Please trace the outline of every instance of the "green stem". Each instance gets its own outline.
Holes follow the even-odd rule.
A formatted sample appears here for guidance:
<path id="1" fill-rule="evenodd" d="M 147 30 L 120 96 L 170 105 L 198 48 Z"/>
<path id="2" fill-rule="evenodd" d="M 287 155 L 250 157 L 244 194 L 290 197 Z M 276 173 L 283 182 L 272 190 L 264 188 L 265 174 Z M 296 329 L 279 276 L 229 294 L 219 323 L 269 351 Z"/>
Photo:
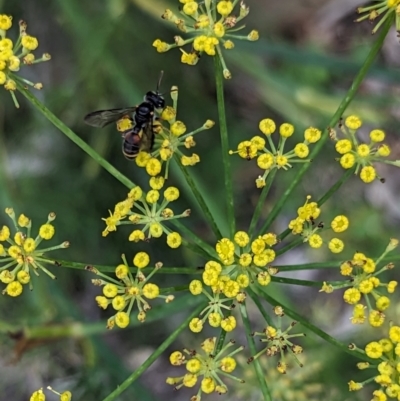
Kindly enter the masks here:
<path id="1" fill-rule="evenodd" d="M 347 170 L 337 182 L 317 201 L 318 207 L 322 206 L 345 182 L 354 174 L 355 169 L 353 168 L 348 170 Z"/>
<path id="2" fill-rule="evenodd" d="M 282 255 L 283 254 L 296 247 L 300 245 L 304 242 L 302 237 L 298 238 L 297 238 L 290 243 L 284 247 L 280 249 L 276 252 L 276 256 Z M 281 239 L 279 235 L 278 237 L 280 239 Z M 291 233 L 291 230 L 290 231 Z"/>
<path id="3" fill-rule="evenodd" d="M 54 338 L 86 338 L 90 336 L 99 335 L 109 332 L 106 321 L 102 321 L 91 323 L 83 323 L 76 321 L 64 324 L 58 324 L 22 327 L 19 325 L 6 325 L 5 322 L 0 322 L 0 333 L 14 333 L 22 331 L 24 339 L 31 340 L 42 340 Z M 164 303 L 153 308 L 148 313 L 145 322 L 139 322 L 134 314 L 131 315 L 128 328 L 138 327 L 164 319 L 166 315 L 170 316 L 187 310 L 187 308 L 197 306 L 201 300 L 196 298 L 191 294 L 187 294 L 178 298 L 174 301 L 168 304 Z"/>
<path id="4" fill-rule="evenodd" d="M 279 272 L 290 271 L 312 270 L 317 269 L 334 268 L 338 268 L 340 261 L 328 261 L 330 262 L 313 263 L 297 265 L 285 265 L 277 266 L 279 265 L 274 265 L 278 270 Z"/>
<path id="5" fill-rule="evenodd" d="M 44 115 L 48 120 L 71 140 L 90 156 L 100 165 L 108 171 L 113 176 L 123 184 L 130 189 L 136 186 L 135 184 L 122 174 L 107 161 L 103 158 L 59 119 L 36 98 L 29 90 L 25 89 L 21 83 L 17 82 L 17 88 L 29 101 L 32 105 Z"/>
<path id="6" fill-rule="evenodd" d="M 392 24 L 394 18 L 389 18 L 385 23 L 382 28 L 379 35 L 369 53 L 364 63 L 352 83 L 348 91 L 324 131 L 320 140 L 318 141 L 310 155 L 310 159 L 314 159 L 318 154 L 329 137 L 329 131 L 331 127 L 335 127 L 354 97 L 379 51 Z M 265 232 L 276 218 L 298 184 L 311 165 L 311 163 L 304 163 L 282 196 L 275 205 L 262 227 L 259 233 Z"/>
<path id="7" fill-rule="evenodd" d="M 234 209 L 233 188 L 232 182 L 229 149 L 228 132 L 226 118 L 224 96 L 223 79 L 224 81 L 222 66 L 219 57 L 214 57 L 214 67 L 216 78 L 216 86 L 218 109 L 219 118 L 222 153 L 222 157 L 224 169 L 224 174 L 226 193 L 228 219 L 230 230 L 230 235 L 232 239 L 236 229 L 236 225 Z"/>
<path id="8" fill-rule="evenodd" d="M 110 401 L 114 400 L 124 391 L 148 369 L 156 360 L 176 339 L 182 331 L 186 329 L 191 319 L 198 315 L 205 305 L 203 304 L 194 310 L 185 320 L 151 355 L 141 366 L 137 369 L 122 383 L 118 386 L 116 390 L 109 394 L 103 401 Z"/>
<path id="9" fill-rule="evenodd" d="M 222 238 L 222 235 L 207 204 L 204 199 L 201 193 L 187 170 L 179 161 L 179 158 L 175 153 L 174 158 L 177 165 L 185 178 L 187 183 L 192 191 L 192 192 L 204 214 L 209 223 L 212 230 L 217 238 Z"/>
<path id="10" fill-rule="evenodd" d="M 267 196 L 271 187 L 277 171 L 277 169 L 274 169 L 268 176 L 266 182 L 267 180 L 266 184 L 262 190 L 262 191 L 259 198 L 253 215 L 251 221 L 248 232 L 251 237 L 254 238 L 254 236 L 252 235 L 256 225 L 259 219 Z"/>
<path id="11" fill-rule="evenodd" d="M 250 351 L 251 355 L 256 355 L 257 351 L 255 345 L 254 338 L 252 334 L 251 327 L 247 311 L 245 301 L 240 306 L 240 310 L 245 331 L 246 336 Z M 272 397 L 267 384 L 260 364 L 257 358 L 252 361 L 260 385 L 261 393 L 262 391 L 264 401 L 272 401 Z"/>
<path id="12" fill-rule="evenodd" d="M 289 284 L 296 285 L 313 287 L 317 287 L 321 288 L 324 282 L 320 281 L 313 281 L 297 279 L 282 277 L 271 276 L 271 281 L 284 284 Z"/>
<path id="13" fill-rule="evenodd" d="M 262 297 L 273 306 L 282 306 L 286 315 L 289 316 L 299 322 L 305 327 L 315 334 L 336 347 L 343 351 L 361 359 L 370 362 L 374 361 L 370 359 L 360 350 L 350 350 L 348 344 L 344 344 L 309 322 L 308 320 L 297 313 L 290 308 L 277 301 L 277 300 L 269 295 L 261 288 L 257 288 L 255 291 L 258 295 Z"/>
<path id="14" fill-rule="evenodd" d="M 97 264 L 82 263 L 63 260 L 58 260 L 56 261 L 48 259 L 42 259 L 46 262 L 55 265 L 60 265 L 64 268 L 65 267 L 80 270 L 84 270 L 88 266 L 93 266 L 102 273 L 115 272 L 116 266 L 97 265 Z M 163 267 L 157 271 L 157 275 L 160 274 L 186 274 L 195 275 L 202 274 L 202 269 L 185 267 Z M 139 270 L 145 274 L 151 273 L 155 267 L 147 267 Z M 133 274 L 137 272 L 137 268 L 131 267 L 130 270 Z"/>
<path id="15" fill-rule="evenodd" d="M 259 310 L 261 314 L 264 318 L 268 325 L 272 326 L 274 325 L 273 321 L 271 317 L 266 311 L 261 303 L 260 299 L 248 286 L 247 291 L 248 294 Z"/>

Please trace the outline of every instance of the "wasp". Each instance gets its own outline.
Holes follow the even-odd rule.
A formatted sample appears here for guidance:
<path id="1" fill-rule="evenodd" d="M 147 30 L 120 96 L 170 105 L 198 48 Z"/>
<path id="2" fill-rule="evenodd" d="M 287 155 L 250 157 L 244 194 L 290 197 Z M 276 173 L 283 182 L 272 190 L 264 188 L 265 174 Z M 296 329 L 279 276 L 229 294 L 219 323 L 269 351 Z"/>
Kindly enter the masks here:
<path id="1" fill-rule="evenodd" d="M 88 114 L 84 117 L 85 123 L 94 127 L 101 128 L 125 118 L 130 119 L 132 127 L 122 132 L 122 152 L 128 160 L 132 160 L 137 156 L 140 151 L 145 151 L 149 152 L 153 149 L 154 142 L 155 129 L 154 125 L 158 114 L 159 116 L 165 107 L 165 100 L 159 89 L 163 75 L 163 71 L 161 71 L 156 90 L 147 92 L 142 103 L 136 106 L 121 108 L 95 111 Z"/>

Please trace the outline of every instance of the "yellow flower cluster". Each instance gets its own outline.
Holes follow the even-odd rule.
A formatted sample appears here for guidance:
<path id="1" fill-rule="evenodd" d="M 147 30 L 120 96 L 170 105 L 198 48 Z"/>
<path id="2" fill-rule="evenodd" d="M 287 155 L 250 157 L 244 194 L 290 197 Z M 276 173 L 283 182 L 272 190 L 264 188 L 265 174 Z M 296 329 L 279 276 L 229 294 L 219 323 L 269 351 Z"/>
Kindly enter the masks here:
<path id="1" fill-rule="evenodd" d="M 174 24 L 182 32 L 192 35 L 186 40 L 179 36 L 175 36 L 175 44 L 169 44 L 157 39 L 154 41 L 153 45 L 160 54 L 178 46 L 182 53 L 181 62 L 190 65 L 195 65 L 202 54 L 219 57 L 223 68 L 223 74 L 226 79 L 231 79 L 231 74 L 227 67 L 222 54 L 222 48 L 229 50 L 234 48 L 234 43 L 231 39 L 238 40 L 246 40 L 253 41 L 258 40 L 259 36 L 258 32 L 254 30 L 247 35 L 237 35 L 236 32 L 244 28 L 244 25 L 238 26 L 238 23 L 248 15 L 249 9 L 242 0 L 240 3 L 238 13 L 234 11 L 237 1 L 206 0 L 204 1 L 180 0 L 184 4 L 181 13 L 181 18 L 174 14 L 171 10 L 167 9 L 163 15 L 162 18 Z M 192 44 L 192 50 L 188 53 L 181 48 L 188 44 Z"/>
<path id="2" fill-rule="evenodd" d="M 309 202 L 312 196 L 307 196 L 305 204 L 297 209 L 297 218 L 290 221 L 288 227 L 292 230 L 292 234 L 296 235 L 300 234 L 307 243 L 313 248 L 319 248 L 325 243 L 322 237 L 319 233 L 324 230 L 324 225 L 321 221 L 318 225 L 315 221 L 319 216 L 321 211 L 316 202 Z M 330 228 L 336 233 L 340 233 L 346 231 L 349 225 L 349 221 L 347 217 L 343 215 L 338 215 L 331 221 Z M 328 246 L 329 250 L 334 253 L 339 253 L 343 251 L 344 247 L 344 242 L 337 238 L 333 238 L 329 241 Z"/>
<path id="3" fill-rule="evenodd" d="M 184 155 L 180 149 L 182 147 L 189 149 L 195 146 L 194 136 L 200 132 L 207 130 L 213 127 L 215 123 L 208 119 L 201 127 L 186 134 L 186 126 L 182 121 L 176 120 L 178 97 L 178 88 L 174 86 L 171 90 L 171 97 L 173 101 L 173 106 L 167 106 L 161 114 L 160 119 L 155 121 L 154 124 L 156 133 L 154 149 L 151 154 L 143 151 L 139 153 L 135 160 L 138 166 L 146 169 L 147 174 L 151 176 L 158 176 L 161 172 L 163 162 L 166 166 L 163 178 L 168 179 L 169 164 L 175 154 L 178 158 L 183 166 L 192 166 L 196 164 L 200 161 L 200 157 L 194 153 L 190 156 Z M 168 126 L 162 122 L 167 122 Z"/>
<path id="4" fill-rule="evenodd" d="M 259 125 L 260 131 L 266 136 L 270 150 L 267 147 L 266 140 L 260 136 L 255 136 L 250 140 L 240 142 L 236 151 L 229 151 L 230 154 L 237 153 L 241 158 L 249 160 L 256 158 L 258 167 L 265 171 L 263 175 L 258 177 L 255 182 L 258 189 L 266 185 L 265 181 L 269 173 L 274 169 L 282 169 L 287 170 L 293 167 L 292 163 L 304 163 L 312 161 L 307 158 L 309 154 L 309 145 L 318 142 L 321 137 L 321 132 L 319 129 L 312 127 L 307 128 L 304 133 L 304 141 L 297 143 L 293 149 L 284 154 L 284 146 L 287 139 L 293 135 L 295 130 L 293 125 L 288 123 L 283 123 L 279 128 L 280 139 L 277 148 L 272 140 L 272 135 L 276 130 L 276 123 L 271 119 L 263 119 Z"/>
<path id="5" fill-rule="evenodd" d="M 131 312 L 136 300 L 138 311 L 137 319 L 141 322 L 145 321 L 146 317 L 146 312 L 152 308 L 147 300 L 158 298 L 164 298 L 166 303 L 173 301 L 174 295 L 161 295 L 159 287 L 155 284 L 149 282 L 150 278 L 162 267 L 162 263 L 157 263 L 151 273 L 146 277 L 141 270 L 149 265 L 150 259 L 149 255 L 144 252 L 138 252 L 133 259 L 133 264 L 136 269 L 136 275 L 134 278 L 124 255 L 122 257 L 124 263 L 117 266 L 115 270 L 115 274 L 118 280 L 112 278 L 101 273 L 94 266 L 87 266 L 86 269 L 103 278 L 101 279 L 93 279 L 92 284 L 99 286 L 103 286 L 103 296 L 96 296 L 96 300 L 100 308 L 106 309 L 111 304 L 113 309 L 117 311 L 115 315 L 108 319 L 107 328 L 111 329 L 116 325 L 121 328 L 125 328 L 129 325 Z"/>
<path id="6" fill-rule="evenodd" d="M 400 367 L 400 326 L 391 324 L 389 329 L 388 336 L 369 343 L 365 347 L 365 354 L 370 358 L 376 360 L 376 364 L 372 366 L 367 362 L 361 362 L 356 365 L 361 370 L 370 369 L 377 369 L 376 374 L 363 382 L 356 382 L 352 381 L 348 382 L 350 391 L 356 391 L 362 389 L 364 385 L 373 381 L 380 387 L 373 392 L 373 401 L 386 401 L 389 399 L 400 400 L 400 381 L 399 377 Z M 354 345 L 352 349 L 357 349 Z"/>
<path id="7" fill-rule="evenodd" d="M 365 14 L 354 21 L 359 22 L 367 19 L 372 22 L 379 17 L 384 15 L 376 25 L 372 31 L 373 34 L 377 32 L 384 22 L 386 20 L 392 15 L 395 14 L 396 26 L 396 30 L 400 32 L 400 0 L 378 0 L 373 4 L 366 7 L 359 7 L 357 10 L 358 14 Z"/>
<path id="8" fill-rule="evenodd" d="M 201 380 L 199 389 L 196 395 L 191 397 L 191 401 L 200 401 L 202 393 L 209 394 L 213 392 L 224 394 L 228 391 L 226 384 L 222 381 L 221 377 L 227 377 L 238 382 L 244 382 L 231 374 L 236 369 L 236 361 L 234 355 L 243 350 L 243 346 L 237 348 L 226 355 L 223 355 L 228 349 L 234 345 L 233 341 L 228 342 L 221 350 L 220 352 L 216 352 L 216 337 L 206 339 L 202 344 L 200 351 L 183 349 L 183 352 L 177 351 L 173 352 L 170 356 L 170 363 L 174 366 L 180 366 L 185 365 L 187 373 L 182 376 L 174 377 L 168 377 L 165 383 L 175 386 L 176 390 L 185 387 L 193 388 L 199 380 Z"/>
<path id="9" fill-rule="evenodd" d="M 346 139 L 337 139 L 335 131 L 331 130 L 331 137 L 335 142 L 335 149 L 341 155 L 339 162 L 344 169 L 349 169 L 356 166 L 355 175 L 359 174 L 362 181 L 366 183 L 370 183 L 378 178 L 383 182 L 385 180 L 379 177 L 373 164 L 375 162 L 380 162 L 400 167 L 400 160 L 392 161 L 385 159 L 390 155 L 391 151 L 390 147 L 386 144 L 382 143 L 385 138 L 385 132 L 379 129 L 375 129 L 370 132 L 370 143 L 368 144 L 359 142 L 356 136 L 357 130 L 362 126 L 362 122 L 359 117 L 352 115 L 345 119 L 345 124 L 340 126 L 341 130 Z"/>
<path id="10" fill-rule="evenodd" d="M 234 236 L 233 242 L 227 238 L 222 238 L 216 245 L 216 250 L 222 264 L 210 261 L 206 265 L 203 275 L 203 282 L 215 291 L 222 291 L 227 296 L 231 298 L 236 297 L 238 291 L 227 292 L 224 286 L 224 282 L 228 279 L 237 283 L 239 289 L 243 289 L 253 284 L 256 280 L 260 285 L 265 286 L 269 284 L 271 280 L 271 275 L 275 274 L 276 270 L 268 265 L 275 260 L 275 251 L 271 248 L 278 243 L 276 234 L 272 233 L 267 233 L 252 241 L 247 233 L 243 231 L 238 231 Z"/>
<path id="11" fill-rule="evenodd" d="M 382 326 L 385 320 L 385 316 L 383 312 L 390 306 L 390 299 L 381 293 L 384 288 L 390 294 L 394 292 L 397 286 L 397 281 L 391 281 L 388 283 L 382 283 L 378 277 L 381 273 L 394 268 L 394 263 L 389 263 L 377 270 L 378 265 L 386 255 L 398 246 L 398 240 L 391 239 L 383 254 L 376 260 L 368 257 L 364 254 L 359 252 L 355 253 L 352 260 L 346 261 L 341 264 L 340 269 L 342 275 L 349 279 L 343 284 L 338 284 L 334 285 L 325 283 L 322 290 L 328 293 L 332 292 L 336 289 L 348 287 L 345 291 L 343 297 L 345 302 L 354 306 L 353 315 L 351 319 L 353 324 L 360 324 L 364 323 L 366 319 L 365 310 L 367 307 L 359 302 L 363 296 L 369 309 L 368 321 L 372 327 L 378 327 Z M 375 310 L 372 306 L 371 297 L 375 304 Z"/>
<path id="12" fill-rule="evenodd" d="M 14 297 L 20 296 L 23 290 L 23 285 L 29 284 L 29 288 L 33 289 L 31 278 L 31 271 L 39 277 L 39 268 L 53 279 L 56 278 L 51 272 L 47 270 L 44 264 L 58 264 L 53 260 L 48 259 L 43 255 L 47 252 L 68 247 L 70 242 L 64 242 L 60 245 L 42 249 L 37 249 L 43 240 L 49 240 L 54 236 L 55 230 L 54 226 L 50 224 L 57 216 L 53 213 L 49 213 L 47 222 L 40 227 L 38 235 L 34 238 L 31 235 L 31 220 L 23 214 L 16 218 L 13 208 L 7 208 L 6 212 L 12 220 L 15 231 L 13 236 L 10 229 L 6 224 L 0 230 L 0 270 L 0 283 L 8 284 L 2 293 Z"/>
<path id="13" fill-rule="evenodd" d="M 254 335 L 264 337 L 259 340 L 268 346 L 249 359 L 250 362 L 258 358 L 265 353 L 268 356 L 274 356 L 278 354 L 280 355 L 280 360 L 276 367 L 279 373 L 284 374 L 287 372 L 288 366 L 285 356 L 285 351 L 288 351 L 301 368 L 303 366 L 298 359 L 296 355 L 297 355 L 303 352 L 303 347 L 292 343 L 292 338 L 305 336 L 305 333 L 290 334 L 290 332 L 297 322 L 292 322 L 287 329 L 282 330 L 281 325 L 281 319 L 284 315 L 284 309 L 280 306 L 275 306 L 274 311 L 275 315 L 279 317 L 277 327 L 268 326 L 261 332 L 255 332 Z"/>
<path id="14" fill-rule="evenodd" d="M 12 27 L 12 17 L 4 14 L 0 14 L 0 85 L 10 92 L 16 107 L 19 107 L 17 100 L 14 93 L 17 87 L 17 82 L 30 85 L 37 89 L 41 89 L 43 85 L 40 82 L 35 84 L 15 74 L 20 68 L 21 61 L 26 65 L 30 65 L 45 61 L 50 60 L 51 56 L 47 53 L 37 60 L 32 52 L 38 47 L 38 41 L 36 37 L 28 35 L 26 31 L 28 25 L 23 21 L 19 22 L 20 35 L 15 43 L 10 39 L 6 37 L 6 33 Z"/>
<path id="15" fill-rule="evenodd" d="M 179 190 L 175 187 L 169 187 L 164 190 L 163 194 L 164 198 L 161 204 L 156 203 L 160 200 L 160 193 L 165 181 L 163 177 L 159 176 L 150 178 L 149 184 L 152 189 L 146 195 L 139 186 L 134 187 L 128 194 L 126 199 L 116 204 L 113 212 L 109 211 L 110 216 L 102 219 L 106 224 L 106 228 L 102 234 L 105 238 L 110 232 L 117 230 L 117 226 L 122 225 L 142 225 L 142 229 L 136 229 L 132 231 L 129 237 L 129 241 L 138 242 L 147 238 L 159 238 L 165 233 L 167 237 L 167 244 L 172 248 L 177 248 L 182 244 L 182 239 L 179 233 L 170 231 L 164 223 L 171 220 L 190 216 L 190 210 L 185 211 L 179 215 L 175 215 L 172 209 L 168 208 L 169 203 L 175 201 L 179 196 Z"/>
<path id="16" fill-rule="evenodd" d="M 193 318 L 189 325 L 190 329 L 194 332 L 200 332 L 207 318 L 210 326 L 219 327 L 228 332 L 236 329 L 236 318 L 229 313 L 225 315 L 224 311 L 231 312 L 233 299 L 240 303 L 244 301 L 246 296 L 243 290 L 256 282 L 260 285 L 267 286 L 271 281 L 271 275 L 276 274 L 278 270 L 268 265 L 275 260 L 275 253 L 272 248 L 278 241 L 275 233 L 267 233 L 252 241 L 247 233 L 239 230 L 234 236 L 234 241 L 224 237 L 217 243 L 215 248 L 221 263 L 214 261 L 208 261 L 205 265 L 201 280 L 194 280 L 190 283 L 189 290 L 195 296 L 203 294 L 209 299 L 209 304 L 201 313 L 202 318 Z M 210 294 L 203 285 L 210 287 Z"/>
<path id="17" fill-rule="evenodd" d="M 49 386 L 46 388 L 59 396 L 59 401 L 71 401 L 72 399 L 72 395 L 70 391 L 65 391 L 61 393 L 58 392 L 53 389 Z M 40 389 L 36 391 L 31 395 L 30 400 L 31 401 L 45 401 L 46 399 L 45 393 L 44 393 L 42 388 L 40 388 Z"/>

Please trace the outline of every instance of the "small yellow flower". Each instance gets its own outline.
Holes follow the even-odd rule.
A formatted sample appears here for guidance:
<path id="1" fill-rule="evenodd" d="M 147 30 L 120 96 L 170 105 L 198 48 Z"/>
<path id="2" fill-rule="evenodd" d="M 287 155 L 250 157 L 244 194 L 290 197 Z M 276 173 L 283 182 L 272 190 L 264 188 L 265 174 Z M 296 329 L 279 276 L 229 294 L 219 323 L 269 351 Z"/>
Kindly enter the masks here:
<path id="1" fill-rule="evenodd" d="M 174 187 L 168 187 L 164 192 L 164 198 L 170 202 L 177 200 L 179 197 L 179 192 L 178 188 Z"/>
<path id="2" fill-rule="evenodd" d="M 257 165 L 262 169 L 267 170 L 272 167 L 273 163 L 274 163 L 274 159 L 272 155 L 268 153 L 263 153 L 265 154 L 261 154 L 257 159 Z M 264 180 L 264 184 L 265 186 L 265 182 Z"/>
<path id="3" fill-rule="evenodd" d="M 345 153 L 340 159 L 340 163 L 343 168 L 348 169 L 353 167 L 356 161 L 355 156 L 351 153 Z"/>
<path id="4" fill-rule="evenodd" d="M 336 151 L 340 154 L 345 154 L 351 151 L 352 147 L 352 144 L 350 140 L 346 139 L 342 139 L 338 141 L 337 140 L 335 147 Z"/>
<path id="5" fill-rule="evenodd" d="M 276 128 L 276 126 L 275 122 L 271 119 L 264 119 L 260 122 L 259 127 L 260 131 L 266 135 L 270 135 L 275 132 Z"/>
<path id="6" fill-rule="evenodd" d="M 279 129 L 279 132 L 282 137 L 287 138 L 293 135 L 294 131 L 294 127 L 293 125 L 288 123 L 285 123 L 281 125 Z"/>
<path id="7" fill-rule="evenodd" d="M 43 393 L 43 389 L 41 388 L 33 393 L 30 398 L 30 401 L 45 401 L 45 394 Z M 1 18 L 2 16 L 0 14 L 0 30 L 1 28 Z"/>
<path id="8" fill-rule="evenodd" d="M 345 125 L 349 128 L 353 130 L 356 130 L 361 127 L 362 123 L 361 119 L 357 116 L 353 115 L 349 115 L 345 120 Z"/>
<path id="9" fill-rule="evenodd" d="M 334 232 L 339 233 L 339 232 L 343 232 L 347 229 L 349 225 L 349 221 L 347 217 L 343 215 L 339 215 L 334 218 L 331 223 L 331 228 L 332 228 Z"/>
<path id="10" fill-rule="evenodd" d="M 299 143 L 295 146 L 294 151 L 295 153 L 297 157 L 298 157 L 301 159 L 306 158 L 309 154 L 309 149 L 307 145 L 303 143 Z"/>
<path id="11" fill-rule="evenodd" d="M 48 224 L 45 224 L 40 227 L 39 234 L 40 237 L 46 240 L 50 240 L 54 235 L 55 233 L 55 229 L 53 225 L 46 223 Z"/>
<path id="12" fill-rule="evenodd" d="M 22 284 L 18 281 L 13 281 L 8 284 L 5 289 L 5 294 L 6 292 L 8 296 L 15 297 L 20 296 L 23 290 Z"/>
<path id="13" fill-rule="evenodd" d="M 373 359 L 377 359 L 381 357 L 383 352 L 383 348 L 382 345 L 377 342 L 371 342 L 365 347 L 365 351 L 367 355 L 367 356 Z"/>
<path id="14" fill-rule="evenodd" d="M 137 242 L 142 241 L 145 239 L 145 234 L 140 230 L 133 230 L 131 234 L 129 236 L 128 240 L 133 242 Z"/>
<path id="15" fill-rule="evenodd" d="M 159 199 L 160 195 L 159 191 L 155 190 L 150 190 L 146 195 L 146 202 L 150 204 L 156 204 Z"/>
<path id="16" fill-rule="evenodd" d="M 133 260 L 133 264 L 140 269 L 144 268 L 149 264 L 150 260 L 150 259 L 149 255 L 145 252 L 138 252 L 135 256 Z"/>
<path id="17" fill-rule="evenodd" d="M 220 1 L 217 5 L 217 9 L 218 13 L 222 15 L 224 17 L 226 17 L 232 12 L 233 8 L 233 3 L 230 1 Z"/>
<path id="18" fill-rule="evenodd" d="M 381 142 L 385 139 L 385 135 L 384 131 L 383 131 L 379 129 L 375 129 L 370 132 L 370 137 L 373 142 Z"/>
<path id="19" fill-rule="evenodd" d="M 194 318 L 190 321 L 189 326 L 189 327 L 192 332 L 197 333 L 201 332 L 203 328 L 203 324 L 201 320 L 198 318 Z"/>
<path id="20" fill-rule="evenodd" d="M 344 244 L 343 241 L 337 238 L 332 238 L 329 243 L 328 246 L 328 247 L 332 253 L 338 253 L 342 252 L 344 248 Z"/>
<path id="21" fill-rule="evenodd" d="M 190 292 L 194 295 L 200 295 L 202 292 L 202 284 L 200 280 L 192 280 L 189 286 L 189 288 Z"/>
<path id="22" fill-rule="evenodd" d="M 129 316 L 126 312 L 120 311 L 115 315 L 115 323 L 118 327 L 122 328 L 126 328 L 129 324 L 130 320 Z"/>
<path id="23" fill-rule="evenodd" d="M 361 157 L 365 157 L 369 156 L 370 152 L 370 150 L 369 146 L 365 144 L 362 144 L 357 147 L 357 154 Z"/>
<path id="24" fill-rule="evenodd" d="M 310 127 L 305 130 L 304 135 L 305 140 L 309 142 L 310 143 L 315 143 L 320 140 L 322 132 L 318 129 L 313 127 Z"/>
<path id="25" fill-rule="evenodd" d="M 372 166 L 366 166 L 361 169 L 360 176 L 361 180 L 365 182 L 365 183 L 369 183 L 373 181 L 376 177 L 376 172 L 374 167 Z"/>
<path id="26" fill-rule="evenodd" d="M 244 247 L 249 243 L 250 239 L 249 235 L 245 232 L 243 231 L 239 231 L 234 235 L 234 239 L 235 243 L 241 247 Z"/>
<path id="27" fill-rule="evenodd" d="M 236 325 L 236 320 L 234 316 L 229 316 L 221 321 L 221 327 L 224 331 L 229 332 L 230 332 L 235 329 Z"/>
<path id="28" fill-rule="evenodd" d="M 180 121 L 176 121 L 171 125 L 170 129 L 171 133 L 175 136 L 178 137 L 182 135 L 186 132 L 186 127 L 184 123 Z"/>
<path id="29" fill-rule="evenodd" d="M 38 46 L 38 42 L 37 38 L 34 37 L 29 35 L 23 35 L 21 39 L 21 43 L 24 48 L 30 51 L 31 51 L 35 50 Z"/>
<path id="30" fill-rule="evenodd" d="M 173 232 L 167 235 L 167 242 L 168 246 L 174 249 L 178 248 L 181 244 L 182 243 L 182 239 L 179 233 L 175 232 Z"/>
<path id="31" fill-rule="evenodd" d="M 150 158 L 145 165 L 146 171 L 150 176 L 157 176 L 161 171 L 161 164 L 159 160 L 155 158 Z"/>

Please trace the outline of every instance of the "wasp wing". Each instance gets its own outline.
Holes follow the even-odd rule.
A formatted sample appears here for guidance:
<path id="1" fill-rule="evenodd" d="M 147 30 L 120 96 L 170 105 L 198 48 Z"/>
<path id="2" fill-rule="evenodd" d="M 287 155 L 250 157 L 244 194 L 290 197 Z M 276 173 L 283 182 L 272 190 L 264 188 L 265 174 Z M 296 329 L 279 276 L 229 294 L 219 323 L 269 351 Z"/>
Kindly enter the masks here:
<path id="1" fill-rule="evenodd" d="M 85 123 L 94 127 L 102 128 L 109 124 L 117 121 L 125 116 L 128 116 L 136 111 L 137 107 L 135 105 L 134 107 L 122 108 L 117 109 L 101 110 L 95 111 L 88 114 L 84 117 Z"/>
<path id="2" fill-rule="evenodd" d="M 141 131 L 141 137 L 140 150 L 143 151 L 150 153 L 153 147 L 154 143 L 154 134 L 153 119 L 151 119 L 143 128 Z"/>

